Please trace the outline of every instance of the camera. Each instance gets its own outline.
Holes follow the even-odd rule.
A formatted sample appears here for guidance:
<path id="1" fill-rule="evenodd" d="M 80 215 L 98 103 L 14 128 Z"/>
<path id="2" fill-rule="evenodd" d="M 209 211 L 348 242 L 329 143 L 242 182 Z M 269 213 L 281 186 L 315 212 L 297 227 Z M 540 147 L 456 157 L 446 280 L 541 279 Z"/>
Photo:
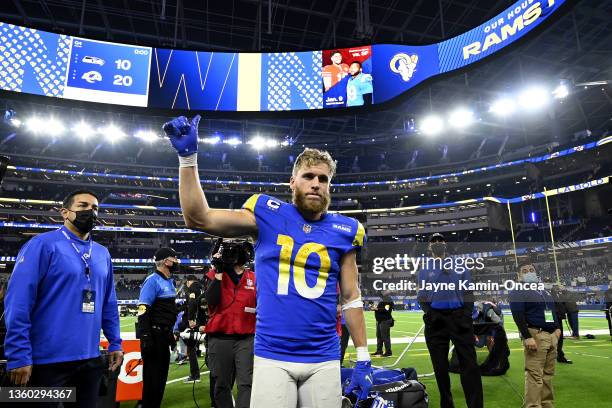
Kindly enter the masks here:
<path id="1" fill-rule="evenodd" d="M 219 238 L 215 244 L 210 254 L 211 263 L 214 265 L 217 270 L 222 271 L 235 265 L 244 265 L 253 261 L 254 255 L 254 248 L 250 242 L 243 240 L 232 240 L 230 241 Z M 219 257 L 215 257 L 216 253 L 220 255 Z"/>
<path id="2" fill-rule="evenodd" d="M 187 344 L 198 344 L 204 342 L 205 334 L 206 333 L 200 333 L 197 328 L 195 329 L 187 329 L 180 333 L 180 338 Z"/>

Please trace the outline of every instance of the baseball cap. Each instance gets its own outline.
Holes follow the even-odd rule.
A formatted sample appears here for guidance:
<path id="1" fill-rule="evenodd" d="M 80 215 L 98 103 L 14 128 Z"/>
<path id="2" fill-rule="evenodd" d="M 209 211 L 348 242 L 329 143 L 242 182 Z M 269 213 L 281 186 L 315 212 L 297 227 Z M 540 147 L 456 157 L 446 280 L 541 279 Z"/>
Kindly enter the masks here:
<path id="1" fill-rule="evenodd" d="M 444 236 L 440 233 L 435 233 L 433 234 L 432 234 L 429 240 L 429 242 L 440 241 L 446 242 Z"/>
<path id="2" fill-rule="evenodd" d="M 158 249 L 155 253 L 154 257 L 155 261 L 159 261 L 165 259 L 169 257 L 178 257 L 180 254 L 173 250 L 172 248 L 168 247 L 163 247 Z"/>

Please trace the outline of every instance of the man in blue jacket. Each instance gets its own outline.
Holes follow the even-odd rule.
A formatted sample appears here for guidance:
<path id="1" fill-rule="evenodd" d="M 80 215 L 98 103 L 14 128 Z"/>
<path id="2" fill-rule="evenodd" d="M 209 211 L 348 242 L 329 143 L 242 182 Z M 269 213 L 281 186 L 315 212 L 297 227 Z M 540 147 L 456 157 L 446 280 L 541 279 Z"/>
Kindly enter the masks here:
<path id="1" fill-rule="evenodd" d="M 5 315 L 7 330 L 5 345 L 10 380 L 18 386 L 59 387 L 76 387 L 77 406 L 90 408 L 96 404 L 103 368 L 99 349 L 101 328 L 109 343 L 110 363 L 108 369 L 114 370 L 121 366 L 123 355 L 121 349 L 120 326 L 111 259 L 108 249 L 93 241 L 90 233 L 97 219 L 98 199 L 94 193 L 83 189 L 70 194 L 64 199 L 61 212 L 65 224 L 61 228 L 34 237 L 21 248 L 9 283 L 5 300 Z"/>

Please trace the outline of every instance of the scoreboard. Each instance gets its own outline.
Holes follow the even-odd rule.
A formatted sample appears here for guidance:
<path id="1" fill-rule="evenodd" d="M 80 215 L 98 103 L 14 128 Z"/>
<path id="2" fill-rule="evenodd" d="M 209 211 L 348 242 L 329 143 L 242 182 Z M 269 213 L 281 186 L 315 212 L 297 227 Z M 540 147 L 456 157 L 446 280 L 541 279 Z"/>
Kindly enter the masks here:
<path id="1" fill-rule="evenodd" d="M 163 49 L 99 41 L 52 33 L 0 22 L 0 90 L 19 92 L 62 98 L 132 106 L 205 111 L 251 112 L 344 109 L 385 103 L 396 98 L 426 80 L 470 65 L 498 52 L 521 38 L 552 16 L 560 14 L 559 8 L 572 0 L 520 0 L 492 19 L 465 33 L 436 44 L 417 46 L 397 44 L 380 44 L 333 50 L 265 53 L 236 53 Z"/>
<path id="2" fill-rule="evenodd" d="M 98 102 L 147 107 L 148 101 L 149 75 L 152 49 L 148 47 L 140 47 L 129 45 L 104 42 L 78 38 L 72 38 L 72 45 L 63 97 L 65 98 Z"/>

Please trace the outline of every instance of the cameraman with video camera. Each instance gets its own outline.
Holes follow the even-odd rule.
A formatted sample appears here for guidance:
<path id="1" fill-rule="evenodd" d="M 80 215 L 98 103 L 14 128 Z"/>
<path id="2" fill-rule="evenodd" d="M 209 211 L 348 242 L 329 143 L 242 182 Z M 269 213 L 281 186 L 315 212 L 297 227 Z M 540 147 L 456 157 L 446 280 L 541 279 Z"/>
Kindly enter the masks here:
<path id="1" fill-rule="evenodd" d="M 211 373 L 211 384 L 214 380 L 214 398 L 216 408 L 232 408 L 232 386 L 235 377 L 238 391 L 235 408 L 249 408 L 253 371 L 253 350 L 254 344 L 256 296 L 254 272 L 245 266 L 253 260 L 254 252 L 252 245 L 248 242 L 235 240 L 231 241 L 219 239 L 211 252 L 213 268 L 207 274 L 208 282 L 205 296 L 208 304 L 209 317 L 205 328 L 208 344 L 207 353 L 208 363 Z"/>

